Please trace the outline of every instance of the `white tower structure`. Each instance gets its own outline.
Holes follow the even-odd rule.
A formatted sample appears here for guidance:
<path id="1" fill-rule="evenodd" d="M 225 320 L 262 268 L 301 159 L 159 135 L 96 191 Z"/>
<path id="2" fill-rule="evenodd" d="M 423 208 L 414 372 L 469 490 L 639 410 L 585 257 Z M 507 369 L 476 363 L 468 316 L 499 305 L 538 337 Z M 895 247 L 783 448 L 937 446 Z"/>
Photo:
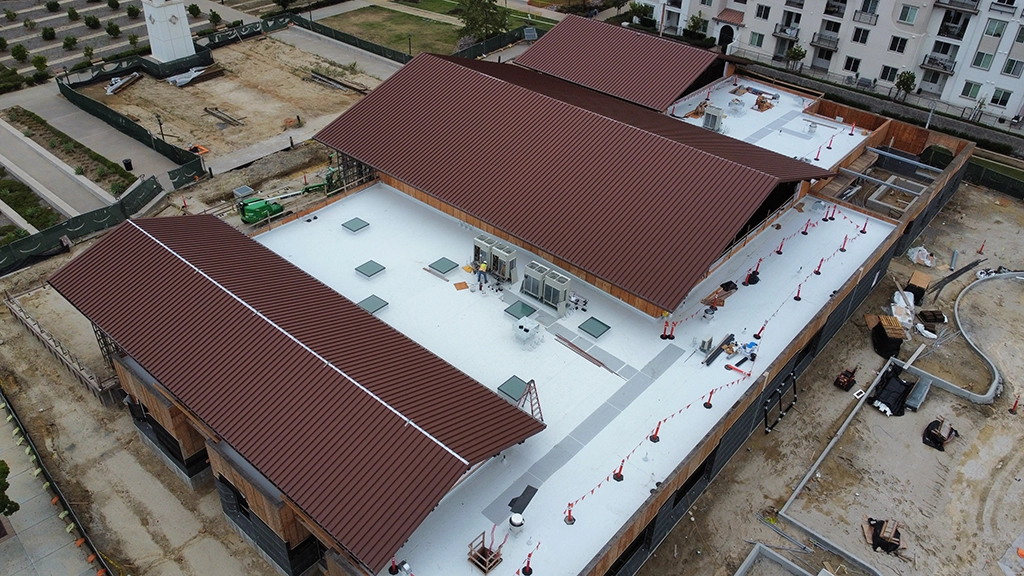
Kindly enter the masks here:
<path id="1" fill-rule="evenodd" d="M 191 37 L 185 5 L 183 0 L 142 0 L 152 54 L 153 58 L 160 62 L 167 62 L 194 55 L 195 49 Z"/>

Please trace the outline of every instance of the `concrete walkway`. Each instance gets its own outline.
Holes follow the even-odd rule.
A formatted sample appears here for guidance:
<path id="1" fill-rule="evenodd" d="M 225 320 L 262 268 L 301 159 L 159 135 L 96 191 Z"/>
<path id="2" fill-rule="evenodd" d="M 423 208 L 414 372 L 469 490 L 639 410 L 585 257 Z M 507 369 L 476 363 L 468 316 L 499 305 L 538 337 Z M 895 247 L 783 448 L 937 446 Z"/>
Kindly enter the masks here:
<path id="1" fill-rule="evenodd" d="M 51 504 L 52 495 L 43 487 L 43 478 L 32 475 L 36 466 L 25 453 L 26 443 L 16 444 L 18 437 L 12 436 L 14 425 L 5 421 L 0 426 L 0 460 L 6 461 L 10 468 L 8 496 L 20 505 L 20 510 L 5 520 L 9 534 L 13 530 L 13 534 L 0 539 L 0 573 L 8 576 L 93 575 L 97 569 L 86 561 L 86 549 L 75 546 L 75 537 L 66 531 L 67 522 L 57 515 L 63 510 Z M 0 410 L 0 415 L 6 420 L 7 410 Z"/>

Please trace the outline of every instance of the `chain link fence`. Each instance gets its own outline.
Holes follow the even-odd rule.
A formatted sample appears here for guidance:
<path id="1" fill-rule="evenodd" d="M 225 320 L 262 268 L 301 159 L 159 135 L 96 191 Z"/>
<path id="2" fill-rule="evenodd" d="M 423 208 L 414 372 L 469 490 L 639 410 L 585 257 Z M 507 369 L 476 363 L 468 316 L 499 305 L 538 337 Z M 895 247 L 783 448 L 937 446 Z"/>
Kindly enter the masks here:
<path id="1" fill-rule="evenodd" d="M 534 28 L 536 37 L 532 39 L 539 39 L 547 30 L 527 26 L 520 27 L 470 46 L 453 54 L 454 56 L 471 59 L 475 59 L 486 55 L 525 39 L 527 28 Z"/>

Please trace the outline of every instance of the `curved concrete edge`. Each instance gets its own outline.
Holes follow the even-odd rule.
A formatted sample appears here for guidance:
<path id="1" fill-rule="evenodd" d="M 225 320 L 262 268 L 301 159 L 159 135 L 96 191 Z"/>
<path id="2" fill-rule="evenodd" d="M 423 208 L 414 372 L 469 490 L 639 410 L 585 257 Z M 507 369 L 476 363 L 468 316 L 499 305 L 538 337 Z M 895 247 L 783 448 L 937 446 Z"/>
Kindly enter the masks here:
<path id="1" fill-rule="evenodd" d="M 75 170 L 41 146 L 30 138 L 25 137 L 22 133 L 5 121 L 0 120 L 0 125 L 20 140 L 33 149 L 54 166 L 62 171 L 72 178 L 77 180 L 82 186 L 107 205 L 111 205 L 117 202 L 117 199 L 90 180 L 82 175 L 75 174 Z"/>
<path id="2" fill-rule="evenodd" d="M 748 576 L 748 575 L 759 558 L 765 558 L 777 564 L 785 571 L 795 576 L 813 576 L 808 572 L 799 567 L 793 562 L 774 551 L 759 543 L 756 543 L 739 568 L 734 572 L 734 576 Z"/>
<path id="3" fill-rule="evenodd" d="M 80 213 L 47 188 L 5 156 L 0 153 L 0 160 L 9 171 L 32 189 L 42 198 L 55 209 L 67 218 L 78 216 Z M 4 126 L 11 127 L 1 120 L 0 120 Z"/>
<path id="4" fill-rule="evenodd" d="M 989 389 L 984 395 L 975 394 L 955 385 L 951 388 L 944 386 L 941 382 L 937 383 L 940 387 L 954 394 L 977 404 L 993 404 L 994 398 L 1002 392 L 1003 379 L 994 362 L 981 351 L 964 328 L 959 316 L 959 308 L 962 298 L 972 289 L 984 282 L 996 279 L 1003 279 L 1024 278 L 1024 272 L 1005 272 L 1007 273 L 996 274 L 976 280 L 963 289 L 957 297 L 954 304 L 954 318 L 965 340 L 971 348 L 988 366 L 993 376 Z"/>

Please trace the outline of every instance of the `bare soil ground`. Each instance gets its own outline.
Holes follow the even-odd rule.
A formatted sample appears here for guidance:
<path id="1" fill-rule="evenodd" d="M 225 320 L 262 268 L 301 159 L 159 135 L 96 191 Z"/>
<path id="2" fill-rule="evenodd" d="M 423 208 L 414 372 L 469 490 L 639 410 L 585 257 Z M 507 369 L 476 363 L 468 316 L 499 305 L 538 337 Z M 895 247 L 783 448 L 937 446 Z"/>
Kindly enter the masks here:
<path id="1" fill-rule="evenodd" d="M 381 81 L 355 69 L 300 50 L 270 37 L 260 37 L 214 50 L 214 60 L 227 71 L 223 76 L 180 88 L 148 76 L 118 94 L 106 97 L 104 85 L 98 84 L 80 89 L 83 93 L 132 118 L 158 138 L 160 133 L 157 115 L 161 118 L 163 132 L 168 142 L 182 147 L 197 144 L 207 147 L 211 158 L 239 149 L 289 130 L 297 125 L 296 118 L 304 121 L 326 116 L 335 117 L 361 98 L 358 93 L 326 87 L 309 79 L 311 70 L 318 70 L 333 77 L 349 79 L 374 89 Z M 233 126 L 205 112 L 204 108 L 217 108 L 242 122 L 242 126 Z"/>
<path id="2" fill-rule="evenodd" d="M 1022 285 L 992 286 L 993 281 L 970 292 L 960 310 L 969 331 L 1007 373 L 1004 393 L 993 406 L 975 406 L 933 389 L 919 413 L 887 419 L 873 408 L 865 408 L 826 463 L 821 482 L 817 481 L 791 512 L 811 523 L 887 574 L 999 574 L 996 562 L 1024 528 L 1020 479 L 1024 458 L 1011 450 L 1024 431 L 1024 416 L 1012 417 L 1006 412 L 1021 389 L 1018 344 L 1024 336 Z M 752 547 L 743 540 L 759 541 L 775 546 L 794 546 L 757 521 L 756 513 L 780 509 L 857 402 L 853 395 L 831 385 L 841 370 L 858 366 L 856 389 L 869 384 L 885 361 L 873 352 L 863 314 L 879 314 L 892 299 L 896 285 L 886 277 L 798 380 L 799 401 L 770 435 L 756 431 L 691 510 L 694 520 L 680 522 L 640 572 L 641 576 L 732 575 Z M 935 282 L 948 273 L 952 250 L 960 250 L 959 268 L 978 257 L 990 259 L 982 267 L 1024 269 L 1020 232 L 1024 225 L 1024 205 L 1017 199 L 965 184 L 917 241 L 937 255 L 934 269 L 917 265 L 901 256 L 889 268 L 904 283 L 915 269 L 929 273 Z M 960 337 L 940 347 L 914 365 L 975 392 L 984 393 L 992 377 Z M 859 526 L 862 514 L 891 515 L 909 523 L 907 561 L 874 553 L 864 542 Z M 919 440 L 925 425 L 941 412 L 964 434 L 944 454 L 926 447 Z M 936 304 L 930 296 L 925 302 L 952 317 L 952 304 L 959 292 L 975 278 L 972 271 L 945 288 Z M 822 568 L 822 556 L 779 552 L 814 575 Z M 917 334 L 901 348 L 904 360 L 926 339 Z M 831 497 L 811 501 L 826 485 Z M 984 255 L 975 254 L 985 241 Z"/>
<path id="3" fill-rule="evenodd" d="M 229 528 L 221 512 L 218 496 L 212 488 L 195 493 L 188 490 L 147 447 L 143 446 L 125 409 L 104 407 L 46 353 L 44 348 L 1 307 L 0 312 L 0 370 L 6 379 L 5 389 L 44 456 L 44 461 L 101 550 L 128 574 L 193 575 L 214 573 L 236 575 L 272 575 L 276 572 Z M 51 288 L 40 288 L 19 298 L 25 308 L 82 358 L 83 362 L 101 377 L 111 374 L 102 361 L 89 322 Z M 15 292 L 38 284 L 72 256 L 62 255 L 2 280 L 0 288 Z M 80 253 L 87 245 L 76 246 L 74 254 Z"/>

